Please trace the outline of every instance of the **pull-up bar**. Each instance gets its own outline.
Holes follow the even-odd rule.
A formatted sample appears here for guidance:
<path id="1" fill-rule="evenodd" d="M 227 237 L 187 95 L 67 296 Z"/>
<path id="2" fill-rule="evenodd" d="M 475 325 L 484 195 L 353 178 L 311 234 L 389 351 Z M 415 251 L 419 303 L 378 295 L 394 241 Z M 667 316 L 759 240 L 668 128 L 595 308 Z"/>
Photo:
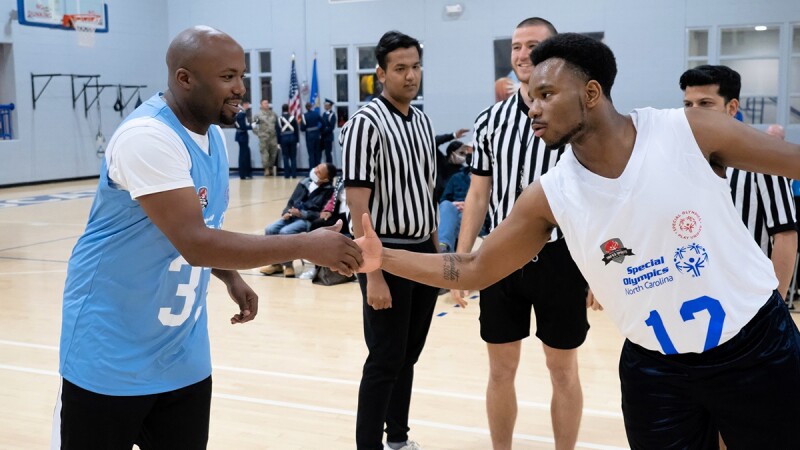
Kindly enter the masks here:
<path id="1" fill-rule="evenodd" d="M 84 94 L 84 107 L 85 117 L 88 117 L 88 112 L 91 107 L 99 100 L 100 95 L 106 87 L 112 87 L 116 85 L 110 84 L 99 84 L 97 79 L 95 79 L 95 85 L 90 85 L 89 83 L 91 80 L 85 84 L 82 90 Z M 94 98 L 90 101 L 88 100 L 86 90 L 87 87 L 91 87 L 95 88 L 95 93 Z"/>
<path id="2" fill-rule="evenodd" d="M 142 88 L 146 88 L 147 85 L 104 84 L 99 84 L 99 74 L 62 74 L 58 73 L 48 74 L 37 74 L 31 73 L 32 103 L 33 109 L 35 110 L 37 102 L 54 77 L 70 77 L 72 93 L 71 96 L 74 110 L 77 105 L 77 101 L 83 94 L 84 102 L 84 113 L 88 118 L 88 111 L 95 103 L 99 101 L 99 97 L 105 88 L 117 86 L 118 91 L 118 100 L 122 102 L 122 93 L 123 89 L 134 89 L 130 97 L 121 104 L 120 115 L 122 116 L 122 111 Z M 37 93 L 35 82 L 37 78 L 46 78 L 47 80 Z M 90 101 L 88 98 L 87 88 L 95 88 L 94 96 Z M 86 80 L 78 85 L 79 89 L 76 89 L 76 81 Z"/>
<path id="3" fill-rule="evenodd" d="M 94 79 L 96 85 L 99 81 L 100 75 L 76 75 L 74 74 L 69 76 L 71 77 L 72 93 L 73 109 L 75 109 L 77 100 L 84 93 L 84 105 L 86 105 L 86 100 L 85 91 L 87 87 L 91 82 Z M 78 93 L 76 95 L 75 88 L 75 78 L 80 79 L 89 78 L 83 85 Z M 99 96 L 99 92 L 97 95 Z"/>
<path id="4" fill-rule="evenodd" d="M 75 108 L 78 97 L 85 91 L 86 85 L 90 83 L 92 79 L 98 79 L 100 75 L 67 74 L 56 73 L 54 74 L 35 74 L 31 73 L 32 101 L 32 106 L 35 111 L 37 102 L 54 77 L 70 77 L 72 86 L 72 96 L 73 108 Z M 89 79 L 77 94 L 75 91 L 75 80 L 76 78 L 80 79 L 85 78 Z M 48 78 L 41 90 L 37 94 L 35 83 L 36 78 Z"/>

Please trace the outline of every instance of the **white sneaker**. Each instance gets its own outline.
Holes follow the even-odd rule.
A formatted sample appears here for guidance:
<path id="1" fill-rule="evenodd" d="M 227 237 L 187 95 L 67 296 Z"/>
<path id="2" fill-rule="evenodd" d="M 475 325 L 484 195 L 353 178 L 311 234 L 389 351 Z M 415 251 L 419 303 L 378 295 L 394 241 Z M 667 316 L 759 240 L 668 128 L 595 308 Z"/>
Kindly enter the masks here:
<path id="1" fill-rule="evenodd" d="M 313 267 L 304 271 L 299 277 L 299 279 L 306 280 L 312 280 L 316 274 L 318 272 L 317 271 L 316 267 Z"/>
<path id="2" fill-rule="evenodd" d="M 407 442 L 406 440 L 406 445 L 397 450 L 423 450 L 422 448 L 416 441 L 408 440 Z M 393 450 L 392 448 L 387 445 L 389 444 L 385 444 L 384 446 L 384 450 Z"/>

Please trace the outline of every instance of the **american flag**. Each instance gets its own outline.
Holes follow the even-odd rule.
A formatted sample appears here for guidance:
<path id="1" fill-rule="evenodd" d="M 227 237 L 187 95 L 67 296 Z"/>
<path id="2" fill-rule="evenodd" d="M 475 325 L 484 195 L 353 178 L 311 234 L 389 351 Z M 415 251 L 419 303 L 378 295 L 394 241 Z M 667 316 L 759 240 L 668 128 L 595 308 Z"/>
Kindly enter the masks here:
<path id="1" fill-rule="evenodd" d="M 296 117 L 298 124 L 301 121 L 302 111 L 301 101 L 298 82 L 295 65 L 295 60 L 293 55 L 292 59 L 290 83 L 289 100 L 289 113 Z"/>

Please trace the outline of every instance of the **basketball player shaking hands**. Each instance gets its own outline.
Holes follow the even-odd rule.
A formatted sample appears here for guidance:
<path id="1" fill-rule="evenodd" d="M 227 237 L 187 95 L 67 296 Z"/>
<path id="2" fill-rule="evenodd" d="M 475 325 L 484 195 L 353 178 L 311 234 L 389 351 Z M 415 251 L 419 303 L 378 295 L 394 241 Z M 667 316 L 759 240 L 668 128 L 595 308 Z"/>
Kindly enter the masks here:
<path id="1" fill-rule="evenodd" d="M 168 91 L 155 95 L 130 114 L 111 139 L 101 171 L 99 184 L 85 232 L 79 239 L 70 257 L 64 294 L 60 357 L 61 387 L 54 416 L 53 449 L 129 449 L 136 443 L 140 448 L 205 449 L 208 436 L 211 393 L 211 367 L 207 323 L 206 293 L 211 274 L 222 280 L 239 308 L 230 323 L 246 323 L 256 316 L 259 298 L 235 270 L 300 258 L 311 259 L 346 273 L 358 267 L 362 260 L 357 245 L 337 232 L 340 225 L 302 236 L 252 236 L 220 230 L 228 203 L 228 159 L 222 132 L 216 124 L 232 125 L 245 91 L 242 79 L 246 69 L 243 48 L 226 34 L 209 27 L 195 27 L 180 32 L 167 49 Z"/>
<path id="2" fill-rule="evenodd" d="M 403 277 L 448 288 L 483 288 L 525 264 L 543 247 L 555 225 L 563 231 L 572 256 L 600 302 L 626 338 L 620 361 L 622 407 L 629 444 L 636 449 L 671 448 L 717 448 L 717 428 L 730 448 L 800 448 L 800 434 L 784 424 L 785 418 L 800 415 L 800 391 L 784 388 L 800 377 L 800 335 L 779 295 L 772 265 L 745 228 L 731 202 L 728 184 L 714 173 L 711 164 L 800 179 L 800 147 L 762 133 L 725 115 L 696 108 L 667 110 L 639 109 L 625 116 L 615 110 L 610 94 L 616 72 L 615 56 L 605 44 L 579 34 L 565 33 L 539 44 L 530 55 L 535 66 L 529 82 L 533 131 L 551 147 L 573 144 L 557 166 L 523 192 L 509 217 L 472 253 L 425 255 L 383 248 L 377 239 L 367 237 L 362 243 L 365 261 Z M 368 236 L 372 236 L 368 217 L 362 217 Z"/>

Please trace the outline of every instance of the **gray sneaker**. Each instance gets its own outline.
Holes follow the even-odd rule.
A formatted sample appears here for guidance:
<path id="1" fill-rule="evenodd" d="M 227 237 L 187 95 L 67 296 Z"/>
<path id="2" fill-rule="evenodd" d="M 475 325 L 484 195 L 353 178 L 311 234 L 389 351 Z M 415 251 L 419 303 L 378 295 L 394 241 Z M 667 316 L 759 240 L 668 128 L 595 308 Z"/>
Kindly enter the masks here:
<path id="1" fill-rule="evenodd" d="M 396 450 L 423 450 L 422 448 L 416 441 L 408 440 L 404 446 Z M 387 445 L 389 444 L 385 444 L 384 446 L 384 450 L 393 450 L 392 448 Z"/>

